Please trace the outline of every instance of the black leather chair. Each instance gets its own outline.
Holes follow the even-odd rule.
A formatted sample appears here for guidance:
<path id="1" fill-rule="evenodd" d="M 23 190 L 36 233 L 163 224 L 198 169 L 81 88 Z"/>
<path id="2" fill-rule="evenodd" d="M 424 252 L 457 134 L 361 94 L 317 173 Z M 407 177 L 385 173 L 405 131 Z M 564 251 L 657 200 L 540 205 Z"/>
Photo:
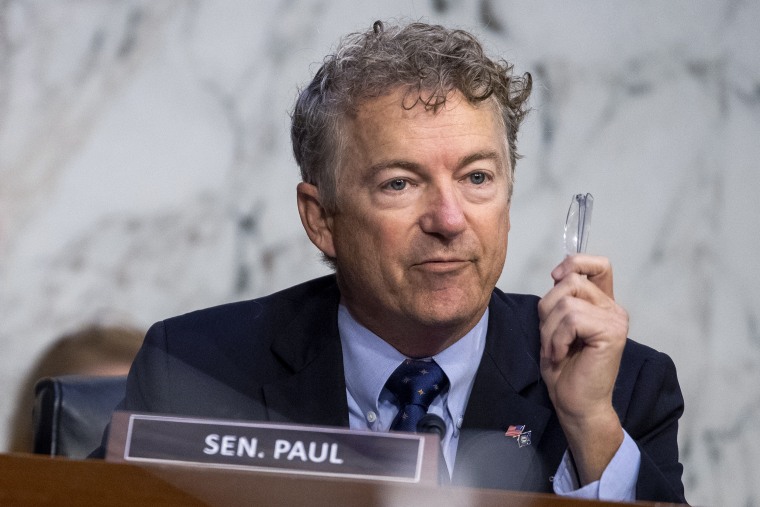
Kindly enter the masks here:
<path id="1" fill-rule="evenodd" d="M 100 445 L 104 430 L 110 420 L 113 410 L 124 397 L 126 386 L 126 376 L 114 377 L 102 377 L 70 375 L 42 379 L 35 385 L 35 403 L 33 419 L 34 437 L 34 452 L 54 456 L 63 456 L 79 459 L 85 458 Z"/>

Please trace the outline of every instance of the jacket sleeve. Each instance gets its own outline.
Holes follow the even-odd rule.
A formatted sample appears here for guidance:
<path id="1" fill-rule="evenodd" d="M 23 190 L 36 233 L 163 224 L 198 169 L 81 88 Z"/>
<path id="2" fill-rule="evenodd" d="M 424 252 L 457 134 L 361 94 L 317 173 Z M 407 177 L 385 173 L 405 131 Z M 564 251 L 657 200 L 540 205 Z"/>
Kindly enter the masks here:
<path id="1" fill-rule="evenodd" d="M 665 354 L 657 352 L 644 360 L 633 385 L 626 413 L 621 419 L 625 428 L 638 445 L 641 452 L 641 463 L 637 483 L 636 494 L 637 500 L 685 503 L 682 479 L 683 467 L 679 460 L 677 437 L 678 421 L 684 410 L 684 402 L 678 381 L 674 362 Z"/>
<path id="2" fill-rule="evenodd" d="M 159 322 L 150 328 L 141 347 L 132 364 L 128 377 L 125 398 L 115 407 L 114 411 L 126 410 L 136 412 L 151 412 L 153 407 L 161 404 L 159 400 L 165 399 L 160 390 L 165 384 L 163 380 L 167 373 L 166 362 L 166 342 L 163 323 Z M 105 429 L 100 446 L 91 452 L 87 457 L 93 459 L 104 459 L 110 430 L 110 422 Z"/>
<path id="3" fill-rule="evenodd" d="M 170 412 L 170 400 L 165 390 L 168 385 L 169 365 L 169 354 L 164 322 L 159 322 L 150 327 L 143 343 L 134 360 L 128 376 L 125 400 L 122 409 L 135 412 Z"/>

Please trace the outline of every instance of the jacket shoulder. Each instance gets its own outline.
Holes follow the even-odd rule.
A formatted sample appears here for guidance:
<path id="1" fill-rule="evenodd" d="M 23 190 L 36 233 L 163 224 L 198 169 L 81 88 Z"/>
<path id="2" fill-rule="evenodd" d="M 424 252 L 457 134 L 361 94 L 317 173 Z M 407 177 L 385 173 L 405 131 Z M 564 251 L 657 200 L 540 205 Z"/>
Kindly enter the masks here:
<path id="1" fill-rule="evenodd" d="M 491 300 L 492 306 L 497 308 L 501 305 L 505 305 L 513 312 L 527 317 L 525 318 L 538 318 L 537 305 L 541 298 L 538 296 L 530 294 L 507 293 L 496 287 L 493 291 Z"/>
<path id="2" fill-rule="evenodd" d="M 178 332 L 212 328 L 215 335 L 240 329 L 248 331 L 264 328 L 281 329 L 284 324 L 290 322 L 295 314 L 300 313 L 308 303 L 337 297 L 337 288 L 334 275 L 317 278 L 256 299 L 227 303 L 191 312 L 164 320 L 160 324 L 173 333 Z M 336 294 L 332 294 L 333 289 Z"/>
<path id="3" fill-rule="evenodd" d="M 127 410 L 256 419 L 262 419 L 261 385 L 289 376 L 291 370 L 282 362 L 283 354 L 290 353 L 289 364 L 297 364 L 298 359 L 312 357 L 311 351 L 330 339 L 329 318 L 325 318 L 338 301 L 333 277 L 325 277 L 308 282 L 256 299 L 225 304 L 192 312 L 158 322 L 151 327 L 130 371 L 127 393 Z M 278 341 L 291 347 L 278 355 L 273 344 Z"/>
<path id="4" fill-rule="evenodd" d="M 613 403 L 622 421 L 632 421 L 651 418 L 652 413 L 647 410 L 666 395 L 679 413 L 683 411 L 683 400 L 677 378 L 676 367 L 670 356 L 653 348 L 633 340 L 629 338 L 622 355 L 620 367 L 613 397 Z"/>

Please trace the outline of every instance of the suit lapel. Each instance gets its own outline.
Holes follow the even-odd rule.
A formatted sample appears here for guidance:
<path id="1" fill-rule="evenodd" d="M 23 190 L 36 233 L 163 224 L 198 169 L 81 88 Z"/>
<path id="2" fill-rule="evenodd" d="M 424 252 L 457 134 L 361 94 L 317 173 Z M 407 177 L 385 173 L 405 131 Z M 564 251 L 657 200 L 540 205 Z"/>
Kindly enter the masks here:
<path id="1" fill-rule="evenodd" d="M 263 391 L 269 419 L 273 421 L 348 427 L 348 412 L 341 346 L 337 324 L 337 311 L 340 296 L 336 285 L 332 284 L 326 289 L 312 296 L 313 304 L 303 305 L 294 318 L 273 341 L 272 351 L 282 362 L 289 373 L 282 378 L 264 386 Z"/>
<path id="2" fill-rule="evenodd" d="M 497 292 L 491 299 L 486 347 L 465 412 L 458 448 L 453 482 L 457 484 L 506 489 L 550 489 L 549 478 L 542 465 L 543 457 L 539 452 L 546 429 L 553 417 L 553 412 L 541 380 L 538 360 L 539 348 L 538 323 L 534 299 L 526 300 L 524 307 L 517 308 L 517 302 Z M 524 425 L 531 441 L 506 436 L 505 432 L 512 425 Z"/>

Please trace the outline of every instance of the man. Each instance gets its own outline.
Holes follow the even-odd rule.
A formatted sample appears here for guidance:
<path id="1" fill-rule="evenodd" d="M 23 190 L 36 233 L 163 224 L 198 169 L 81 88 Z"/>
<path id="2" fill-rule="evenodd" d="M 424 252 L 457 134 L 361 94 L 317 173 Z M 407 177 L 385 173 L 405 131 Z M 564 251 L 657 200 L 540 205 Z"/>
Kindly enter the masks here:
<path id="1" fill-rule="evenodd" d="M 494 288 L 505 262 L 518 128 L 526 112 L 531 76 L 514 76 L 510 65 L 488 59 L 476 39 L 467 33 L 419 23 L 387 28 L 378 21 L 369 32 L 348 36 L 301 93 L 292 116 L 292 145 L 304 179 L 297 189 L 298 209 L 306 232 L 336 273 L 260 299 L 221 306 L 160 322 L 151 329 L 130 373 L 124 408 L 128 410 L 343 426 L 381 431 L 400 428 L 428 410 L 446 421 L 443 452 L 453 483 L 611 499 L 683 501 L 676 435 L 683 402 L 670 358 L 626 339 L 629 317 L 613 298 L 611 266 L 604 257 L 569 256 L 551 274 L 556 284 L 543 298 L 506 294 Z M 403 400 L 395 370 L 400 363 L 439 376 L 424 404 Z"/>

